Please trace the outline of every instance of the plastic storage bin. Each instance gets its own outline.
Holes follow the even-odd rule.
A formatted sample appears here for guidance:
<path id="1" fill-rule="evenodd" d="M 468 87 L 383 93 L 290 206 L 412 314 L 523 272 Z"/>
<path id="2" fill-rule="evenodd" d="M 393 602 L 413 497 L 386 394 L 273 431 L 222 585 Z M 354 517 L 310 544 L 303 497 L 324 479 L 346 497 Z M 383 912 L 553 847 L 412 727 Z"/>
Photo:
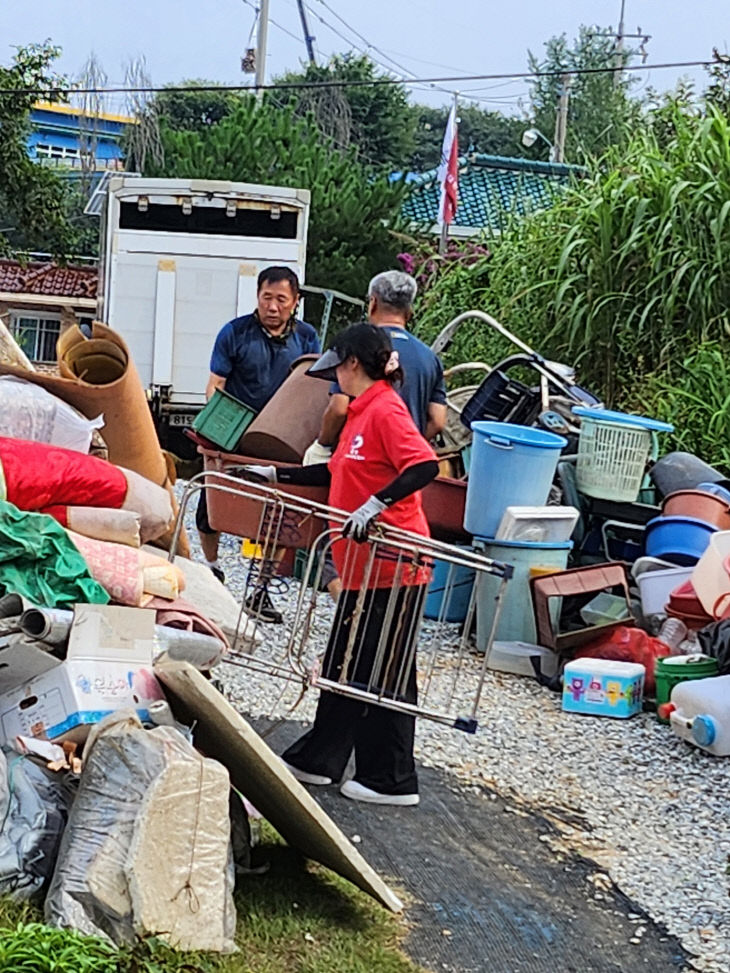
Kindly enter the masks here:
<path id="1" fill-rule="evenodd" d="M 579 658 L 565 664 L 563 679 L 562 710 L 569 712 L 625 718 L 638 713 L 642 708 L 645 667 L 640 664 L 601 659 Z"/>
<path id="2" fill-rule="evenodd" d="M 569 541 L 552 544 L 528 543 L 475 539 L 474 548 L 488 557 L 500 562 L 511 564 L 514 569 L 513 576 L 507 583 L 495 639 L 502 641 L 518 641 L 534 644 L 537 638 L 529 584 L 530 578 L 540 574 L 563 571 L 573 544 Z M 477 649 L 484 651 L 493 621 L 495 600 L 501 583 L 501 578 L 484 573 L 479 579 L 477 590 Z M 556 622 L 560 611 L 561 603 L 557 598 L 549 607 Z"/>
<path id="3" fill-rule="evenodd" d="M 487 663 L 487 667 L 493 670 L 515 674 L 534 678 L 536 674 L 531 659 L 539 659 L 539 667 L 542 675 L 549 678 L 557 673 L 559 661 L 558 655 L 548 648 L 517 641 L 494 641 Z"/>
<path id="4" fill-rule="evenodd" d="M 474 569 L 435 559 L 432 575 L 425 602 L 424 617 L 449 622 L 462 622 L 466 617 L 473 589 L 475 573 Z"/>
<path id="5" fill-rule="evenodd" d="M 642 613 L 644 617 L 664 612 L 672 592 L 680 585 L 690 579 L 693 570 L 691 566 L 677 566 L 653 570 L 644 571 L 636 576 L 636 581 L 640 594 Z"/>
<path id="6" fill-rule="evenodd" d="M 720 756 L 730 755 L 730 675 L 726 675 L 682 683 L 673 690 L 670 706 L 674 707 L 669 717 L 673 731 L 683 739 L 713 755 Z"/>
<path id="7" fill-rule="evenodd" d="M 635 502 L 638 496 L 652 445 L 652 432 L 672 431 L 674 426 L 651 419 L 604 410 L 574 407 L 572 412 L 581 417 L 581 423 L 576 464 L 576 479 L 578 489 L 587 496 L 621 502 Z"/>
<path id="8" fill-rule="evenodd" d="M 630 610 L 626 603 L 625 597 L 613 595 L 608 592 L 599 592 L 594 598 L 580 609 L 581 618 L 586 625 L 602 625 L 612 622 L 622 621 L 632 618 Z"/>
<path id="9" fill-rule="evenodd" d="M 548 496 L 561 450 L 568 444 L 565 438 L 533 428 L 505 423 L 479 421 L 472 424 L 473 439 L 470 474 L 468 479 L 464 524 L 467 531 L 476 536 L 490 538 L 494 537 L 506 508 L 511 505 L 527 506 L 544 505 Z"/>
<path id="10" fill-rule="evenodd" d="M 569 540 L 580 515 L 579 510 L 572 506 L 508 506 L 503 515 L 495 536 L 496 540 L 549 543 Z"/>
<path id="11" fill-rule="evenodd" d="M 227 452 L 235 450 L 245 430 L 255 417 L 257 413 L 223 390 L 216 389 L 212 397 L 196 417 L 193 423 L 193 429 Z"/>

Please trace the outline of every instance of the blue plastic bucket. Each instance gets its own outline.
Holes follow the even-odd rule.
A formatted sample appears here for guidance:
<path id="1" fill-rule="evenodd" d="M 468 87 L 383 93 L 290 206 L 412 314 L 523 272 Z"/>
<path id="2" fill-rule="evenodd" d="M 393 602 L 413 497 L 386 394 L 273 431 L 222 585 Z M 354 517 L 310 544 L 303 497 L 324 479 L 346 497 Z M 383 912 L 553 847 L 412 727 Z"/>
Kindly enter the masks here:
<path id="1" fill-rule="evenodd" d="M 473 442 L 465 509 L 464 528 L 472 534 L 483 537 L 494 537 L 505 509 L 508 505 L 531 506 L 545 505 L 561 451 L 567 444 L 567 440 L 558 435 L 530 427 L 487 421 L 472 422 Z"/>
<path id="2" fill-rule="evenodd" d="M 426 618 L 442 620 L 448 622 L 462 622 L 466 617 L 474 583 L 475 571 L 470 568 L 436 559 L 434 563 L 431 582 L 429 586 L 425 603 L 424 614 Z M 444 598 L 446 598 L 446 605 L 441 616 Z"/>
<path id="3" fill-rule="evenodd" d="M 495 638 L 500 641 L 518 641 L 536 644 L 536 629 L 529 583 L 532 576 L 565 570 L 572 545 L 572 541 L 556 542 L 540 542 L 498 541 L 474 538 L 474 548 L 493 560 L 513 565 L 513 576 L 507 583 L 503 599 L 502 608 Z M 477 648 L 484 651 L 493 622 L 496 600 L 502 581 L 497 575 L 480 574 L 476 588 Z M 556 599 L 550 601 L 550 612 L 554 623 L 560 611 L 561 599 Z"/>
<path id="4" fill-rule="evenodd" d="M 661 516 L 648 521 L 645 530 L 645 553 L 650 556 L 657 557 L 678 565 L 686 566 L 695 564 L 709 545 L 711 536 L 719 527 L 702 520 L 677 516 Z"/>

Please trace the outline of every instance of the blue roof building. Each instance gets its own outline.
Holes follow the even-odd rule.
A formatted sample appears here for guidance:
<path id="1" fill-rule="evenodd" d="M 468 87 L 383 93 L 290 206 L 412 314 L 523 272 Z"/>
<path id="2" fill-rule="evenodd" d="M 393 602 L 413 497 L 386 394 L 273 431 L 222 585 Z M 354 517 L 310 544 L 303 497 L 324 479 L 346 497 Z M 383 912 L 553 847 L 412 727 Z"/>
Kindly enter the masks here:
<path id="1" fill-rule="evenodd" d="M 126 127 L 136 122 L 130 117 L 102 112 L 91 113 L 70 105 L 40 102 L 33 107 L 30 115 L 31 131 L 28 140 L 28 155 L 39 163 L 82 169 L 82 152 L 93 152 L 92 164 L 88 168 L 99 170 L 124 168 L 122 141 Z"/>
<path id="2" fill-rule="evenodd" d="M 515 216 L 522 216 L 551 206 L 559 193 L 564 190 L 572 178 L 580 178 L 586 170 L 579 166 L 479 154 L 459 158 L 459 189 L 457 212 L 448 232 L 453 236 L 467 236 L 474 235 L 485 229 L 498 232 L 508 220 Z M 412 223 L 433 227 L 437 222 L 440 193 L 437 168 L 418 175 L 408 174 L 405 178 L 411 189 L 402 207 L 402 215 Z"/>

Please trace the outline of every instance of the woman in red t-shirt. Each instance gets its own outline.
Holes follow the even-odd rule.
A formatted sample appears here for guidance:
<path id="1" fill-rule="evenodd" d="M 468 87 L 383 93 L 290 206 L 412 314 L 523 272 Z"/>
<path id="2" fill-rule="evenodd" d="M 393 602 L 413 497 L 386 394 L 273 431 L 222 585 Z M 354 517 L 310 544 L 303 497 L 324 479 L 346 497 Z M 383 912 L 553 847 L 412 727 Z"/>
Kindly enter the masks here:
<path id="1" fill-rule="evenodd" d="M 330 381 L 335 379 L 351 400 L 337 448 L 328 464 L 289 468 L 248 467 L 271 482 L 330 484 L 329 505 L 351 513 L 331 549 L 343 586 L 322 668 L 322 677 L 414 704 L 417 700 L 415 649 L 429 575 L 427 566 L 379 543 L 373 561 L 370 545 L 364 545 L 372 519 L 428 537 L 429 533 L 419 491 L 439 473 L 435 454 L 416 427 L 404 403 L 393 387 L 403 377 L 387 331 L 370 324 L 358 324 L 345 329 L 307 374 Z M 419 799 L 413 751 L 415 720 L 410 714 L 323 690 L 312 729 L 287 749 L 282 758 L 299 780 L 312 784 L 329 784 L 341 779 L 354 748 L 355 776 L 341 785 L 342 795 L 370 803 L 416 805 Z"/>

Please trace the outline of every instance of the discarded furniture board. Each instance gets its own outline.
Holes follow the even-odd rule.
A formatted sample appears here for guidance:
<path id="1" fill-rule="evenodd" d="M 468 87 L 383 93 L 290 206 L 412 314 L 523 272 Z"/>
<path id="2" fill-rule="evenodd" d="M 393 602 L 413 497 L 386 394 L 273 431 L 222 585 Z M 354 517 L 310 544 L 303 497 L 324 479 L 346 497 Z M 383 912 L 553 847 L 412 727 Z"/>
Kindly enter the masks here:
<path id="1" fill-rule="evenodd" d="M 164 687 L 176 717 L 186 723 L 195 721 L 194 734 L 195 744 L 208 756 L 220 761 L 229 771 L 232 783 L 260 812 L 291 846 L 346 878 L 395 913 L 403 909 L 401 901 L 365 860 L 320 806 L 284 766 L 280 759 L 229 702 L 193 667 L 183 662 L 161 662 L 155 665 L 155 673 Z"/>
<path id="2" fill-rule="evenodd" d="M 634 627 L 635 621 L 631 614 L 631 605 L 624 563 L 614 562 L 570 569 L 545 576 L 532 578 L 530 580 L 538 643 L 559 653 L 566 653 L 611 632 L 618 627 Z M 621 586 L 626 601 L 628 617 L 622 619 L 561 634 L 553 624 L 550 612 L 550 599 L 597 593 L 605 589 Z"/>
<path id="3" fill-rule="evenodd" d="M 16 735 L 32 736 L 53 739 L 63 738 L 84 739 L 90 725 L 97 723 L 107 715 L 123 708 L 135 708 L 141 719 L 146 719 L 148 703 L 164 697 L 152 671 L 155 616 L 153 612 L 134 608 L 104 605 L 80 604 L 76 606 L 66 659 L 62 661 L 31 642 L 17 641 L 0 651 L 0 734 L 3 741 L 11 742 Z"/>

